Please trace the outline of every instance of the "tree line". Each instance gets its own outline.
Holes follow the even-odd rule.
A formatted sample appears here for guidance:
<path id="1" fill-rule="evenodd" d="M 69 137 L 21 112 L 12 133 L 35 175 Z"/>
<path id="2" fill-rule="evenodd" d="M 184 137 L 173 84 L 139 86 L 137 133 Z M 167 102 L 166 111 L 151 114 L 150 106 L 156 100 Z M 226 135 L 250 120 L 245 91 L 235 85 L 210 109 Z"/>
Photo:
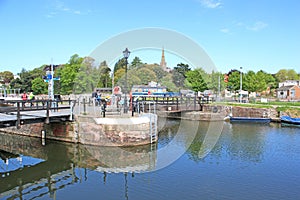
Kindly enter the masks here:
<path id="1" fill-rule="evenodd" d="M 232 70 L 228 73 L 224 73 L 213 71 L 209 73 L 201 68 L 192 69 L 188 64 L 180 63 L 170 71 L 165 71 L 160 65 L 143 63 L 139 57 L 135 57 L 127 67 L 127 86 L 129 90 L 134 85 L 145 85 L 152 81 L 156 82 L 163 86 L 167 87 L 169 91 L 178 92 L 182 89 L 190 89 L 196 92 L 203 91 L 208 89 L 216 92 L 220 89 L 222 92 L 225 88 L 231 91 L 238 91 L 240 88 L 240 79 L 242 76 L 242 89 L 251 92 L 263 92 L 268 89 L 273 90 L 277 88 L 279 82 L 287 80 L 299 80 L 300 76 L 294 69 L 281 69 L 275 74 L 268 73 L 262 70 L 255 72 L 251 70 L 244 73 L 237 70 Z M 125 82 L 126 60 L 123 58 L 118 60 L 115 64 L 112 70 L 105 61 L 98 63 L 91 57 L 81 57 L 77 54 L 72 55 L 67 63 L 59 65 L 55 65 L 53 74 L 61 79 L 58 81 L 54 81 L 54 93 L 63 95 L 88 93 L 92 92 L 96 88 L 110 88 L 113 86 L 119 86 L 124 90 Z M 44 65 L 29 71 L 22 69 L 15 80 L 13 73 L 8 71 L 0 72 L 0 82 L 3 87 L 10 89 L 19 89 L 27 92 L 32 91 L 36 94 L 48 94 L 48 84 L 45 80 L 46 71 L 49 70 L 49 65 Z"/>

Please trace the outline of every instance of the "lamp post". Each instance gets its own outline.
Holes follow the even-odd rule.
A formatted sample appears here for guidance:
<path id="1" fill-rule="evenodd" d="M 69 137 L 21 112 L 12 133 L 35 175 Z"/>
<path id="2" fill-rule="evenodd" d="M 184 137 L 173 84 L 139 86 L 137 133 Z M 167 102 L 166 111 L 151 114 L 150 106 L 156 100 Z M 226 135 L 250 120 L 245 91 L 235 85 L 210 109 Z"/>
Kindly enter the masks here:
<path id="1" fill-rule="evenodd" d="M 125 84 L 124 91 L 125 95 L 124 100 L 124 113 L 127 113 L 128 112 L 127 99 L 127 72 L 128 58 L 130 54 L 130 50 L 129 52 L 128 48 L 127 48 L 123 51 L 123 55 L 125 59 Z"/>
<path id="2" fill-rule="evenodd" d="M 240 104 L 242 101 L 242 67 L 240 67 Z"/>

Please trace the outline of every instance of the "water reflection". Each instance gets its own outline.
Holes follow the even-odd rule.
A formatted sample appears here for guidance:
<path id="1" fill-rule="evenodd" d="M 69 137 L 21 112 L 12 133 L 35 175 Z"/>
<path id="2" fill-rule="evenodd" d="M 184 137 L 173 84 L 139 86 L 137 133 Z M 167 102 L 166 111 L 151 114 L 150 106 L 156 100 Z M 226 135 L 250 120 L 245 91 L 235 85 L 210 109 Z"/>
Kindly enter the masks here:
<path id="1" fill-rule="evenodd" d="M 47 145 L 43 146 L 40 139 L 19 136 L 0 133 L 1 152 L 0 171 L 1 178 L 0 187 L 0 198 L 7 196 L 12 199 L 31 199 L 41 197 L 49 194 L 51 198 L 55 198 L 56 191 L 64 188 L 69 185 L 77 183 L 87 179 L 87 170 L 91 170 L 100 172 L 104 174 L 103 180 L 105 184 L 107 173 L 123 173 L 126 181 L 128 173 L 136 173 L 149 171 L 155 169 L 156 157 L 155 152 L 156 144 L 143 146 L 139 146 L 134 148 L 105 147 L 89 146 L 66 143 L 47 141 Z M 83 177 L 81 170 L 75 169 L 84 169 Z"/>
<path id="2" fill-rule="evenodd" d="M 287 197 L 294 199 L 299 196 L 300 185 L 296 183 L 300 176 L 299 170 L 300 138 L 299 129 L 287 128 L 280 129 L 277 125 L 264 125 L 238 124 L 173 120 L 168 120 L 160 130 L 158 144 L 127 148 L 86 146 L 82 145 L 49 141 L 43 146 L 40 139 L 12 135 L 0 134 L 0 199 L 57 199 L 81 199 L 87 197 L 94 199 L 100 198 L 109 199 L 197 199 L 252 199 L 262 197 L 266 199 L 283 199 Z M 186 152 L 178 160 L 165 168 L 158 168 L 165 156 L 174 157 L 178 150 Z M 223 129 L 222 133 L 209 131 L 220 125 Z M 171 144 L 175 147 L 171 151 L 159 151 Z"/>
<path id="3" fill-rule="evenodd" d="M 267 125 L 261 125 L 259 124 L 254 126 L 250 124 L 232 124 L 224 122 L 194 122 L 186 121 L 186 133 L 184 138 L 180 138 L 177 142 L 185 146 L 188 155 L 190 159 L 196 162 L 203 160 L 208 153 L 212 156 L 219 157 L 225 154 L 231 158 L 229 159 L 239 159 L 252 162 L 260 162 L 264 151 L 265 141 L 265 129 Z M 169 143 L 176 135 L 182 121 L 171 120 L 173 121 L 169 121 L 169 126 L 166 126 L 160 133 L 160 147 Z M 192 138 L 189 138 L 188 129 L 193 126 L 195 127 L 199 127 L 193 141 L 190 145 L 186 142 Z M 216 127 L 218 126 L 222 126 L 223 130 L 222 132 L 208 130 L 212 127 Z M 196 125 L 190 123 L 198 123 Z"/>
<path id="4" fill-rule="evenodd" d="M 213 147 L 210 152 L 210 156 L 214 156 L 215 158 L 227 156 L 232 160 L 242 160 L 252 162 L 260 162 L 262 158 L 264 149 L 264 142 L 265 140 L 264 135 L 265 135 L 264 131 L 265 125 L 260 125 L 254 126 L 247 124 L 235 124 L 225 123 L 223 127 L 222 133 Z M 198 156 L 199 152 L 203 151 L 204 146 L 203 141 L 205 140 L 206 134 L 205 129 L 198 132 L 197 136 L 190 147 L 188 151 L 191 159 L 197 162 L 201 161 L 203 158 Z M 203 125 L 200 127 L 207 127 L 207 125 Z"/>

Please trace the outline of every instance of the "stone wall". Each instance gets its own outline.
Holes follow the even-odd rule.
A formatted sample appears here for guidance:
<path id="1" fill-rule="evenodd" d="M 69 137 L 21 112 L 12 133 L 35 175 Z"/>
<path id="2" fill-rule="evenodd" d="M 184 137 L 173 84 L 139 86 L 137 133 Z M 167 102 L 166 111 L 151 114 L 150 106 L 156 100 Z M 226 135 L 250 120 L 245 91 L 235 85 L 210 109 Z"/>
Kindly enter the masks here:
<path id="1" fill-rule="evenodd" d="M 46 124 L 42 123 L 30 124 L 22 125 L 20 129 L 18 129 L 15 127 L 1 128 L 0 131 L 6 133 L 19 135 L 42 138 L 42 131 L 45 131 L 46 136 L 45 134 L 46 139 L 50 139 L 68 142 L 72 142 L 75 143 L 78 141 L 77 132 L 75 131 L 76 125 L 76 123 L 70 122 L 65 122 L 61 123 L 56 123 Z"/>
<path id="2" fill-rule="evenodd" d="M 131 146 L 149 144 L 150 142 L 150 123 L 133 124 L 127 123 L 129 124 L 118 123 L 120 124 L 97 124 L 94 119 L 94 118 L 86 116 L 78 116 L 78 133 L 79 143 L 92 145 L 109 146 Z"/>
<path id="3" fill-rule="evenodd" d="M 177 112 L 172 109 L 169 110 L 171 111 L 158 111 L 159 116 L 163 117 L 174 118 L 190 120 L 213 121 L 220 121 L 224 120 L 224 117 L 228 116 L 231 112 L 233 117 L 253 117 L 258 118 L 265 117 L 269 117 L 273 119 L 277 119 L 279 117 L 277 112 L 275 108 L 271 108 L 267 109 L 263 108 L 253 108 L 247 107 L 233 106 L 211 105 L 204 105 L 202 109 L 202 111 L 191 111 Z"/>
<path id="4" fill-rule="evenodd" d="M 150 129 L 154 127 L 154 121 L 150 123 L 149 119 L 136 117 L 130 118 L 115 118 L 116 123 L 111 123 L 101 124 L 102 121 L 108 120 L 105 118 L 96 118 L 83 115 L 77 115 L 75 122 L 66 122 L 46 124 L 42 123 L 22 125 L 19 130 L 15 127 L 11 127 L 0 129 L 1 132 L 3 132 L 12 134 L 42 138 L 42 131 L 46 133 L 45 138 L 48 139 L 63 141 L 68 142 L 102 146 L 132 146 L 149 144 L 151 140 L 150 133 Z M 153 139 L 157 141 L 157 136 Z M 97 123 L 96 119 L 101 122 Z"/>
<path id="5" fill-rule="evenodd" d="M 276 110 L 276 109 L 256 108 L 252 108 L 244 107 L 234 106 L 236 107 L 232 107 L 232 116 L 235 117 L 247 117 L 258 118 L 265 117 L 276 118 L 278 117 L 278 113 Z"/>

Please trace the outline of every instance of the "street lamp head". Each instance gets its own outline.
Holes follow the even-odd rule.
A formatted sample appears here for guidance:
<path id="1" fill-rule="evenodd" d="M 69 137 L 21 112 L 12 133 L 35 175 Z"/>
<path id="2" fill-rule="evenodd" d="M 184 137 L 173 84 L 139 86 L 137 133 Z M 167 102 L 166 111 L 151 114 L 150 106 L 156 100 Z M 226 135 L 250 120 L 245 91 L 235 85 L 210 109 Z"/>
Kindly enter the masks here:
<path id="1" fill-rule="evenodd" d="M 129 48 L 127 48 L 123 51 L 123 55 L 125 59 L 129 59 L 128 58 L 131 52 L 127 49 Z"/>

